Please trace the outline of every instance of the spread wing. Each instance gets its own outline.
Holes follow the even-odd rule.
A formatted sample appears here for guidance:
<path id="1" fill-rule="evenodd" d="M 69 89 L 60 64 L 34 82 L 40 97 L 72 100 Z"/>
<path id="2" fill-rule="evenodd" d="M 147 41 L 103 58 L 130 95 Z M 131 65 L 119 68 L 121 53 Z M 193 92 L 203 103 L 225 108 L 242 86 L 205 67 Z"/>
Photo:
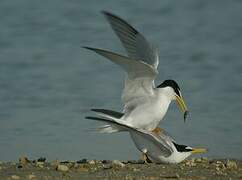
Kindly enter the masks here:
<path id="1" fill-rule="evenodd" d="M 159 60 L 157 48 L 150 44 L 141 33 L 140 33 L 133 27 L 124 20 L 115 15 L 105 11 L 103 13 L 110 24 L 112 28 L 122 43 L 131 61 L 135 61 L 138 63 L 144 63 L 150 65 L 153 71 L 156 75 L 158 74 L 157 67 L 159 63 Z M 149 99 L 149 96 L 153 95 L 154 82 L 155 76 L 151 76 L 144 71 L 143 73 L 138 76 L 132 77 L 128 75 L 125 81 L 125 85 L 122 96 L 122 100 L 125 106 L 124 112 L 132 110 L 136 106 L 141 103 L 146 101 L 146 99 Z M 137 68 L 132 70 L 137 71 Z"/>
<path id="2" fill-rule="evenodd" d="M 158 72 L 151 66 L 148 64 L 144 62 L 140 61 L 136 61 L 124 56 L 105 50 L 95 48 L 87 47 L 83 47 L 85 48 L 93 51 L 105 57 L 116 64 L 120 66 L 126 71 L 128 76 L 125 81 L 125 86 L 123 91 L 122 98 L 124 105 L 124 109 L 125 113 L 129 112 L 133 109 L 140 104 L 143 104 L 149 97 L 153 95 L 154 87 L 154 80 Z"/>
<path id="3" fill-rule="evenodd" d="M 114 31 L 119 38 L 123 45 L 129 57 L 135 60 L 139 61 L 143 61 L 152 66 L 153 66 L 156 70 L 159 63 L 159 60 L 157 48 L 150 44 L 141 33 L 140 33 L 133 27 L 124 20 L 117 16 L 109 12 L 105 11 L 103 11 L 103 13 Z"/>
<path id="4" fill-rule="evenodd" d="M 123 56 L 106 50 L 96 48 L 88 47 L 82 47 L 91 50 L 104 57 L 105 57 L 114 63 L 118 65 L 124 69 L 127 73 L 129 78 L 132 79 L 138 79 L 141 77 L 145 79 L 149 79 L 150 80 L 149 82 L 152 82 L 154 79 L 157 73 L 157 71 L 153 69 L 150 65 L 144 62 L 140 62 L 136 61 L 133 60 L 128 57 Z M 152 85 L 150 83 L 148 84 Z"/>

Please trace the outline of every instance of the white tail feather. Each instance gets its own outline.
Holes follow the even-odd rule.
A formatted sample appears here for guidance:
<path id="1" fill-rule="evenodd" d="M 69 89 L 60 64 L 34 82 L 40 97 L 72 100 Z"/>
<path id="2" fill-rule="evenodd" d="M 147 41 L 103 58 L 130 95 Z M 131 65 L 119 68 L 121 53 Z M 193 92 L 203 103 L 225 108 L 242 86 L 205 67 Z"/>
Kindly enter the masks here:
<path id="1" fill-rule="evenodd" d="M 117 125 L 113 124 L 106 124 L 108 125 L 104 125 L 97 128 L 97 131 L 101 133 L 113 133 L 123 131 L 123 128 Z M 119 123 L 122 122 L 120 119 L 110 115 L 104 113 L 98 112 L 97 111 L 97 115 L 100 117 L 108 119 L 112 121 L 119 122 Z"/>
<path id="2" fill-rule="evenodd" d="M 100 133 L 113 133 L 121 131 L 118 127 L 116 127 L 113 125 L 103 125 L 105 126 L 101 126 L 97 128 L 97 131 Z"/>

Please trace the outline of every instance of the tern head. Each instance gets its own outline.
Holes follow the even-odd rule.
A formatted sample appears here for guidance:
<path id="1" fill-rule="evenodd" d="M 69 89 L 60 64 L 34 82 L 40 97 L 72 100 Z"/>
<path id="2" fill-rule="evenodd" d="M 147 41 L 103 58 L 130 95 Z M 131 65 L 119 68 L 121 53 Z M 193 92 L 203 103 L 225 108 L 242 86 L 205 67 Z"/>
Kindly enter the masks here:
<path id="1" fill-rule="evenodd" d="M 180 88 L 177 83 L 176 81 L 172 80 L 166 80 L 160 84 L 157 88 L 161 88 L 165 91 L 162 91 L 172 100 L 176 100 L 178 105 L 183 113 L 184 113 L 184 121 L 185 121 L 188 114 L 188 110 L 185 102 L 181 94 Z"/>
<path id="2" fill-rule="evenodd" d="M 177 144 L 174 142 L 173 143 L 176 149 L 176 153 L 175 151 L 173 158 L 177 163 L 182 161 L 191 155 L 194 154 L 204 153 L 207 152 L 207 149 L 203 148 L 193 148 L 185 145 L 181 145 Z"/>

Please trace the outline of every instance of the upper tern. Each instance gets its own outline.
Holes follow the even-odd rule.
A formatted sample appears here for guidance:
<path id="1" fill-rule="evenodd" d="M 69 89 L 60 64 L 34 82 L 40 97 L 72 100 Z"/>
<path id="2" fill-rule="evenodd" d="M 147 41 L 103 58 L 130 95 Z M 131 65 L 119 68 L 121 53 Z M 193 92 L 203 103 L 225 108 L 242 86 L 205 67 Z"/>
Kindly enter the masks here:
<path id="1" fill-rule="evenodd" d="M 125 122 L 121 121 L 116 121 L 108 118 L 90 117 L 85 117 L 88 119 L 100 121 L 105 122 L 112 125 L 123 131 L 128 131 L 134 143 L 138 150 L 142 152 L 142 157 L 147 163 L 149 159 L 149 161 L 157 163 L 178 163 L 182 161 L 191 155 L 197 153 L 203 153 L 207 151 L 207 149 L 203 148 L 192 148 L 188 146 L 184 145 L 177 144 L 175 140 L 170 136 L 162 129 L 162 133 L 157 134 L 146 130 L 140 129 L 126 125 Z M 109 110 L 109 114 L 113 114 L 117 119 L 123 115 L 124 114 L 120 113 Z"/>
<path id="2" fill-rule="evenodd" d="M 118 119 L 121 121 L 125 121 L 125 124 L 139 129 L 143 129 L 149 131 L 154 131 L 159 130 L 158 125 L 165 115 L 172 100 L 176 100 L 184 115 L 184 122 L 188 113 L 187 107 L 182 96 L 179 86 L 174 80 L 166 80 L 156 87 L 154 81 L 158 73 L 157 69 L 159 62 L 159 60 L 157 48 L 149 43 L 142 34 L 141 34 L 133 27 L 124 20 L 115 15 L 105 11 L 103 13 L 114 31 L 119 38 L 127 52 L 128 56 L 121 55 L 105 50 L 88 47 L 83 47 L 93 51 L 103 56 L 118 65 L 126 71 L 127 75 L 122 96 L 122 101 L 124 105 L 124 110 L 123 108 L 124 115 Z M 108 133 L 120 131 L 120 129 L 111 125 L 107 125 L 102 128 L 102 132 L 106 132 Z M 103 117 L 108 116 L 116 121 L 116 118 L 101 112 Z"/>

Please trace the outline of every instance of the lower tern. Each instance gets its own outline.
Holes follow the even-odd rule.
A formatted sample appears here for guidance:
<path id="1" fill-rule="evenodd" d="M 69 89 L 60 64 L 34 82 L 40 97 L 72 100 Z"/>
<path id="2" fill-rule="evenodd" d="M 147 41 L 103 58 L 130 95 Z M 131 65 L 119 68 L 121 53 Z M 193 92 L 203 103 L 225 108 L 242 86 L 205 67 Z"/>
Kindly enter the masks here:
<path id="1" fill-rule="evenodd" d="M 156 87 L 154 81 L 158 73 L 157 69 L 159 62 L 158 49 L 148 42 L 142 34 L 124 20 L 117 16 L 105 11 L 103 13 L 114 31 L 119 38 L 127 52 L 128 56 L 120 55 L 106 50 L 89 47 L 83 47 L 93 51 L 100 55 L 105 57 L 125 70 L 127 75 L 125 79 L 124 89 L 122 95 L 122 101 L 124 105 L 123 112 L 124 112 L 123 116 L 117 119 L 132 127 L 149 131 L 159 132 L 160 130 L 157 126 L 165 115 L 172 100 L 176 100 L 181 110 L 184 114 L 184 122 L 188 113 L 188 110 L 177 82 L 173 80 L 166 80 Z M 107 125 L 102 127 L 102 132 L 111 133 L 120 131 L 120 129 L 111 125 Z M 114 117 L 111 117 L 111 115 L 104 113 L 108 111 L 100 109 L 93 109 L 98 112 L 104 117 L 107 116 L 114 120 L 118 120 Z"/>
<path id="2" fill-rule="evenodd" d="M 110 124 L 114 127 L 116 127 L 122 131 L 128 131 L 134 143 L 138 150 L 142 152 L 142 158 L 145 162 L 164 163 L 179 163 L 186 159 L 188 157 L 193 154 L 199 153 L 203 153 L 207 152 L 207 149 L 203 148 L 192 148 L 188 146 L 184 145 L 177 144 L 175 140 L 170 136 L 164 130 L 158 135 L 155 133 L 146 130 L 140 129 L 135 128 L 127 125 L 122 122 L 118 121 L 114 121 L 113 119 L 94 117 L 85 117 L 88 119 L 100 121 Z M 111 111 L 108 113 L 112 113 L 117 119 L 124 115 L 123 114 L 117 112 Z"/>

